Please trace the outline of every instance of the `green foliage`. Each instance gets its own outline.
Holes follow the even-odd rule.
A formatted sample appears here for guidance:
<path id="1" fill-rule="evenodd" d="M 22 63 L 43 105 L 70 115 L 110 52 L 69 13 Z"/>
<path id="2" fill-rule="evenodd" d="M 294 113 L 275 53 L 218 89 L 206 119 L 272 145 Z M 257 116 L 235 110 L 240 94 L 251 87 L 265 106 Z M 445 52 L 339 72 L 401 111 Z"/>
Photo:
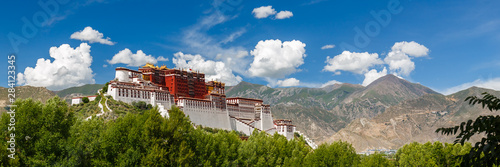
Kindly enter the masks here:
<path id="1" fill-rule="evenodd" d="M 145 102 L 144 101 L 134 102 L 136 101 L 132 102 L 132 104 L 136 109 L 143 110 L 148 110 L 152 108 L 152 105 L 149 104 L 149 105 Z"/>
<path id="2" fill-rule="evenodd" d="M 86 118 L 92 115 L 100 113 L 101 109 L 99 108 L 98 103 L 98 102 L 100 102 L 95 100 L 88 103 L 81 103 L 77 105 L 73 105 L 69 107 L 75 112 L 75 116 L 78 118 Z"/>
<path id="3" fill-rule="evenodd" d="M 396 155 L 396 164 L 399 166 L 458 166 L 461 162 L 461 156 L 467 154 L 471 148 L 470 142 L 463 145 L 459 144 L 443 144 L 438 141 L 434 143 L 429 142 L 422 144 L 415 142 L 406 145 L 399 149 Z"/>
<path id="4" fill-rule="evenodd" d="M 319 166 L 323 167 L 328 166 L 353 166 L 358 164 L 361 158 L 356 154 L 355 150 L 352 145 L 346 142 L 341 141 L 337 141 L 331 144 L 323 144 L 319 146 L 316 150 L 309 154 L 305 158 L 305 166 Z"/>
<path id="5" fill-rule="evenodd" d="M 440 128 L 435 131 L 439 133 L 449 135 L 454 135 L 460 132 L 454 142 L 463 144 L 476 134 L 484 133 L 486 135 L 479 142 L 478 141 L 467 155 L 462 156 L 463 160 L 461 165 L 468 166 L 491 166 L 500 164 L 500 116 L 487 115 L 489 116 L 480 116 L 474 120 L 470 120 L 463 122 L 458 126 L 446 128 Z M 469 101 L 469 104 L 473 105 L 477 104 L 481 104 L 483 108 L 487 108 L 491 111 L 496 111 L 500 109 L 500 99 L 484 91 L 482 98 L 474 96 L 470 96 L 465 99 L 465 101 Z"/>
<path id="6" fill-rule="evenodd" d="M 83 103 L 89 103 L 89 101 L 90 101 L 88 97 L 83 97 L 82 100 Z"/>
<path id="7" fill-rule="evenodd" d="M 238 150 L 239 156 L 239 166 L 304 166 L 303 163 L 305 156 L 310 152 L 310 148 L 306 145 L 304 141 L 296 140 L 292 140 L 288 141 L 284 136 L 276 134 L 270 137 L 267 133 L 254 130 L 252 134 L 247 141 L 243 142 L 241 146 Z"/>
<path id="8" fill-rule="evenodd" d="M 390 162 L 391 161 L 384 157 L 384 154 L 381 154 L 377 152 L 374 154 L 373 154 L 366 156 L 362 156 L 361 159 L 359 167 L 387 167 L 394 166 L 394 164 Z"/>
<path id="9" fill-rule="evenodd" d="M 101 88 L 101 92 L 102 94 L 107 93 L 108 89 L 109 82 L 105 83 L 105 85 Z"/>
<path id="10" fill-rule="evenodd" d="M 18 100 L 13 104 L 18 106 L 14 107 L 15 111 L 15 130 L 9 131 L 7 126 L 11 117 L 6 113 L 3 114 L 0 121 L 0 131 L 4 137 L 9 136 L 11 132 L 15 133 L 17 166 L 51 166 L 57 164 L 59 160 L 66 152 L 64 146 L 68 137 L 70 136 L 70 128 L 74 123 L 75 120 L 73 114 L 69 109 L 66 103 L 57 96 L 48 100 L 45 105 L 38 101 L 33 101 L 32 99 Z M 8 161 L 2 161 L 2 166 L 8 166 L 10 162 Z M 6 151 L 6 149 L 1 149 L 2 151 Z"/>

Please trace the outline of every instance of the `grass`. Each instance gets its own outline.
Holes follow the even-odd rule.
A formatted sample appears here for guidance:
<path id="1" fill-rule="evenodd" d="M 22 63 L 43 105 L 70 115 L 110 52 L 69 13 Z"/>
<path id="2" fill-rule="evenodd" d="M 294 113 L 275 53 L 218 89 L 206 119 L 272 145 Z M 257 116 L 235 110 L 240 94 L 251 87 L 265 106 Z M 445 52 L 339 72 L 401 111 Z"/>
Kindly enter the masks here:
<path id="1" fill-rule="evenodd" d="M 77 117 L 84 118 L 86 118 L 92 115 L 93 115 L 97 114 L 101 112 L 101 110 L 98 105 L 98 101 L 91 101 L 88 103 L 81 103 L 76 105 L 72 105 L 70 108 L 74 110 L 72 111 L 75 111 Z"/>
<path id="2" fill-rule="evenodd" d="M 109 112 L 108 108 L 107 108 L 105 103 L 107 99 L 108 98 L 103 97 L 105 98 L 102 98 L 100 102 L 103 107 L 103 111 L 105 112 Z"/>

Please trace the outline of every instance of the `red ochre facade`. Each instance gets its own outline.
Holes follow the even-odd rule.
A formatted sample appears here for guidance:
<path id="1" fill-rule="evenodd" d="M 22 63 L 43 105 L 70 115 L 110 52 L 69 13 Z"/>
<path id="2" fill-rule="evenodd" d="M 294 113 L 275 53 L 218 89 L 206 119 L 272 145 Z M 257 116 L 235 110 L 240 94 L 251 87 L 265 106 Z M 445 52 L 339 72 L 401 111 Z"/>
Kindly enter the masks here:
<path id="1" fill-rule="evenodd" d="M 200 72 L 194 72 L 190 70 L 182 69 L 170 69 L 165 66 L 158 67 L 148 63 L 144 66 L 139 69 L 143 76 L 143 80 L 148 80 L 152 83 L 158 86 L 163 87 L 168 89 L 170 93 L 174 96 L 176 103 L 180 97 L 187 97 L 201 99 L 205 99 L 209 98 L 208 95 L 214 94 L 223 95 L 225 101 L 224 83 L 212 81 L 205 83 L 205 74 Z"/>

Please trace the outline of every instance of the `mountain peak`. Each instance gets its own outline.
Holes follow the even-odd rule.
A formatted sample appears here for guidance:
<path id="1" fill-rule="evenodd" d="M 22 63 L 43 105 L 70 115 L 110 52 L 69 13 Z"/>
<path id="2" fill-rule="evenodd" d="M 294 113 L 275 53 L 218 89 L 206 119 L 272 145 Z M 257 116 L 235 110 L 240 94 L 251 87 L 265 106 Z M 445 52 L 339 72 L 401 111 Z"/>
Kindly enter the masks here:
<path id="1" fill-rule="evenodd" d="M 417 98 L 422 96 L 426 94 L 440 94 L 433 90 L 419 84 L 409 82 L 403 79 L 392 74 L 388 74 L 374 81 L 366 87 L 360 91 L 353 94 L 346 102 L 349 102 L 354 99 L 376 99 L 384 104 L 389 105 L 394 105 L 400 102 L 405 100 Z"/>
<path id="2" fill-rule="evenodd" d="M 388 74 L 384 76 L 379 78 L 368 85 L 367 87 L 374 87 L 375 85 L 391 83 L 400 83 L 404 82 L 411 83 L 407 81 L 396 76 L 392 74 Z"/>

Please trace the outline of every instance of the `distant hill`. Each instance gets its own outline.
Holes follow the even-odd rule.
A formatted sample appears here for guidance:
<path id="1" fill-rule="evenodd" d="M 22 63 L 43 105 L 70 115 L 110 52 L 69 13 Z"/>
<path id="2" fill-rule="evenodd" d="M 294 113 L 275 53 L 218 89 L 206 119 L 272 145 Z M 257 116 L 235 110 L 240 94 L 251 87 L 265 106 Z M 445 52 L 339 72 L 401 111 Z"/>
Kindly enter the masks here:
<path id="1" fill-rule="evenodd" d="M 92 95 L 96 94 L 98 90 L 102 88 L 105 85 L 103 84 L 89 84 L 85 85 L 76 87 L 72 87 L 58 91 L 53 91 L 60 97 L 65 97 L 74 93 L 78 93 L 84 95 Z"/>
<path id="2" fill-rule="evenodd" d="M 350 142 L 358 151 L 362 151 L 375 148 L 396 149 L 410 142 L 425 142 L 430 141 L 453 142 L 456 136 L 446 136 L 435 133 L 435 130 L 442 127 L 450 127 L 455 126 L 464 121 L 475 118 L 480 115 L 496 115 L 497 113 L 483 109 L 478 105 L 472 106 L 463 100 L 469 96 L 480 96 L 482 92 L 488 92 L 498 97 L 500 96 L 500 92 L 482 88 L 472 87 L 448 96 L 437 94 L 428 94 L 416 99 L 407 100 L 390 107 L 383 113 L 371 118 L 359 118 L 353 121 L 346 127 L 324 141 L 329 143 L 338 140 L 342 140 Z M 473 140 L 478 140 L 477 136 Z"/>
<path id="3" fill-rule="evenodd" d="M 98 90 L 102 88 L 105 85 L 103 84 L 89 84 L 85 85 L 76 87 L 72 87 L 58 91 L 54 91 L 56 94 L 57 95 L 63 99 L 69 104 L 71 104 L 71 99 L 74 97 L 83 96 L 87 96 L 96 94 Z"/>
<path id="4" fill-rule="evenodd" d="M 55 93 L 49 90 L 44 87 L 21 86 L 20 86 L 19 85 L 16 89 L 15 96 L 16 94 L 16 99 L 24 99 L 31 98 L 38 101 L 44 102 L 49 99 L 55 96 Z M 0 87 L 0 106 L 4 108 L 11 102 L 8 102 L 8 88 Z M 5 110 L 0 110 L 1 111 L 7 111 Z"/>

